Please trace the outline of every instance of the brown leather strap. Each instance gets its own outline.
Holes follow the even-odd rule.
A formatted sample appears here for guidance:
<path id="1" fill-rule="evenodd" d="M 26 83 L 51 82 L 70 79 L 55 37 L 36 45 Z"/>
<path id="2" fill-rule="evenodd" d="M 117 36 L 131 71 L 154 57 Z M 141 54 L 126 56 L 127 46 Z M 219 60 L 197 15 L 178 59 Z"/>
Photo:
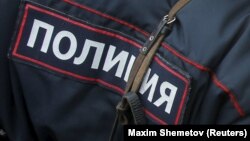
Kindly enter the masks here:
<path id="1" fill-rule="evenodd" d="M 145 57 L 145 55 L 141 53 L 140 53 L 138 57 L 137 57 L 131 70 L 127 84 L 125 90 L 125 94 L 129 92 L 133 83 L 134 79 L 135 78 L 138 71 Z"/>
<path id="2" fill-rule="evenodd" d="M 136 75 L 131 89 L 131 92 L 137 92 L 141 84 L 143 78 L 152 60 L 152 59 L 154 56 L 158 48 L 159 48 L 162 41 L 165 36 L 166 35 L 161 35 L 157 40 L 150 51 L 149 51 L 147 55 L 144 59 L 141 66 L 140 67 L 137 74 Z"/>
<path id="3" fill-rule="evenodd" d="M 174 20 L 176 15 L 178 11 L 184 7 L 187 3 L 191 1 L 192 0 L 179 0 L 171 9 L 168 14 L 168 21 L 170 21 Z"/>
<path id="4" fill-rule="evenodd" d="M 160 45 L 160 44 L 165 36 L 165 34 L 163 34 L 157 38 L 152 47 L 148 52 L 147 54 L 140 53 L 135 62 L 131 70 L 131 72 L 128 80 L 127 85 L 125 89 L 125 94 L 131 91 L 136 93 L 138 90 L 141 84 L 143 78 L 150 64 L 153 57 Z M 192 0 L 179 0 L 171 9 L 168 14 L 166 18 L 171 29 L 171 24 L 175 19 L 175 17 L 178 11 L 182 8 L 189 2 Z"/>

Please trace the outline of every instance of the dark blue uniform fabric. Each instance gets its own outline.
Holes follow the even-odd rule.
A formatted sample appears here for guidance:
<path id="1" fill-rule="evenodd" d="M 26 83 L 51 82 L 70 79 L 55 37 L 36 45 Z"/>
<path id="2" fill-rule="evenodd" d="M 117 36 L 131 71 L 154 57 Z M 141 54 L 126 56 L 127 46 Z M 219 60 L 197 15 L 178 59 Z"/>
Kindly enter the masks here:
<path id="1" fill-rule="evenodd" d="M 103 43 L 114 45 L 120 45 L 122 50 L 129 53 L 129 57 L 137 56 L 139 49 L 132 46 L 142 45 L 160 21 L 178 0 L 143 1 L 135 0 L 108 0 L 104 1 L 82 0 L 31 0 L 31 2 L 14 0 L 0 0 L 0 7 L 0 99 L 0 128 L 5 130 L 10 141 L 33 141 L 37 140 L 46 141 L 50 140 L 57 141 L 108 140 L 115 114 L 115 106 L 121 98 L 121 93 L 125 86 L 125 81 L 120 82 L 115 75 L 117 69 L 114 68 L 107 73 L 100 69 L 90 70 L 92 60 L 87 63 L 88 67 L 82 67 L 83 71 L 77 70 L 77 74 L 86 76 L 88 78 L 69 75 L 61 71 L 75 72 L 72 63 L 64 63 L 53 59 L 52 49 L 48 50 L 48 58 L 39 56 L 39 54 L 32 54 L 28 56 L 39 61 L 39 63 L 17 58 L 12 53 L 15 47 L 23 16 L 27 3 L 46 11 L 50 17 L 43 17 L 50 24 L 55 26 L 55 32 L 66 30 L 72 32 L 77 39 L 79 46 L 83 46 L 86 38 Z M 186 98 L 179 115 L 182 120 L 181 124 L 250 124 L 250 116 L 249 97 L 250 89 L 249 85 L 250 79 L 250 0 L 209 0 L 197 1 L 193 0 L 177 14 L 177 19 L 174 23 L 171 33 L 164 39 L 164 43 L 158 51 L 154 63 L 150 66 L 155 75 L 149 74 L 151 78 L 160 76 L 154 96 L 159 96 L 160 90 L 158 84 L 165 79 L 165 71 L 176 76 L 168 82 L 178 83 L 179 91 L 185 91 L 186 75 L 190 76 L 191 80 L 187 85 L 192 89 L 186 93 L 186 97 L 178 97 L 179 99 Z M 168 119 L 160 110 L 164 111 L 165 107 L 159 107 L 159 110 L 148 106 L 158 100 L 153 96 L 153 102 L 149 103 L 147 94 L 142 96 L 146 96 L 146 100 L 142 98 L 144 102 L 149 124 L 170 124 L 180 123 Z M 77 30 L 75 26 L 84 26 L 95 29 L 93 31 Z M 42 44 L 46 31 L 41 29 L 40 40 L 38 44 Z M 21 43 L 26 44 L 29 38 L 29 34 L 21 37 Z M 58 22 L 53 21 L 53 12 L 62 17 Z M 29 25 L 25 24 L 23 33 L 29 31 L 27 27 L 32 28 L 32 21 Z M 105 55 L 101 60 L 101 64 L 105 61 L 108 52 L 105 47 L 104 51 Z M 56 66 L 58 69 L 51 69 L 40 62 Z M 18 49 L 17 53 L 27 55 L 26 51 Z M 89 50 L 93 60 L 96 50 Z M 178 109 L 174 107 L 172 113 L 178 114 Z M 27 19 L 37 16 L 29 13 Z M 77 50 L 76 58 L 81 54 L 81 50 Z M 64 44 L 68 45 L 67 40 L 62 40 Z M 116 83 L 119 87 L 114 87 L 115 85 L 109 86 Z M 70 22 L 63 18 L 70 18 Z M 126 79 L 123 72 L 122 79 Z"/>

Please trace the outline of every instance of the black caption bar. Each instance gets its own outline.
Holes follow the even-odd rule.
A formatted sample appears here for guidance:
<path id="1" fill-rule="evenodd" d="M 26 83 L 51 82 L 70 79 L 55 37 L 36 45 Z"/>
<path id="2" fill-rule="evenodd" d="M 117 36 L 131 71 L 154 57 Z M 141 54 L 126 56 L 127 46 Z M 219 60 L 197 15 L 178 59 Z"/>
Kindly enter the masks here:
<path id="1" fill-rule="evenodd" d="M 179 126 L 173 125 L 162 126 L 160 125 L 127 125 L 125 126 L 124 127 L 124 140 L 126 141 L 136 137 L 137 138 L 152 137 L 157 138 L 157 141 L 160 139 L 162 140 L 166 140 L 166 138 L 187 137 L 193 137 L 197 138 L 210 139 L 228 137 L 234 137 L 245 140 L 249 140 L 248 133 L 249 129 L 250 131 L 250 126 L 248 125 L 177 125 Z"/>

